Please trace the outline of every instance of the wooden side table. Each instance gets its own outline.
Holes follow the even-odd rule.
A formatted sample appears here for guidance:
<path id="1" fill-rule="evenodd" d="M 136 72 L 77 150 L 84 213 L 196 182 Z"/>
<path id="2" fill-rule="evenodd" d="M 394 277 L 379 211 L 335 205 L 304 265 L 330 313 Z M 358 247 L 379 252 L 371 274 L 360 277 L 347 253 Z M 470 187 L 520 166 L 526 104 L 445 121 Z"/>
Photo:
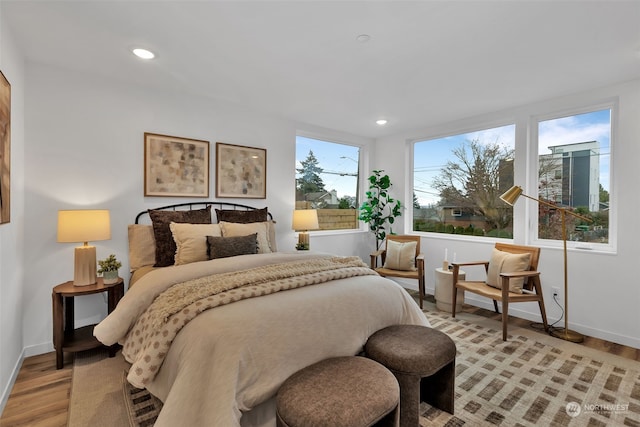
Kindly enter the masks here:
<path id="1" fill-rule="evenodd" d="M 75 329 L 74 323 L 74 297 L 105 292 L 108 292 L 108 314 L 113 311 L 124 293 L 124 280 L 120 277 L 117 282 L 112 284 L 104 284 L 103 279 L 99 277 L 96 284 L 84 286 L 74 286 L 72 280 L 54 287 L 52 292 L 53 324 L 53 342 L 56 352 L 56 369 L 62 369 L 64 362 L 64 352 L 76 352 L 103 346 L 93 335 L 94 324 Z M 109 356 L 114 357 L 118 348 L 117 344 L 109 347 Z"/>

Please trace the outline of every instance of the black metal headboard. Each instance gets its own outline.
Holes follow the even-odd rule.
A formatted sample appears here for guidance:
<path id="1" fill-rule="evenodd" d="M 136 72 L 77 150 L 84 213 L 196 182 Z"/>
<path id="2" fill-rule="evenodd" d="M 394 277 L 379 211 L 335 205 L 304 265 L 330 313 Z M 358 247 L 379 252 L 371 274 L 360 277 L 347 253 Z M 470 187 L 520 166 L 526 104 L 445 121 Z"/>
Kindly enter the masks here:
<path id="1" fill-rule="evenodd" d="M 152 210 L 191 210 L 195 208 L 201 209 L 210 206 L 221 209 L 244 210 L 254 210 L 258 208 L 251 206 L 233 203 L 208 201 L 201 202 L 191 202 L 169 205 L 156 208 Z M 141 218 L 148 214 L 148 209 L 137 214 L 135 220 L 135 224 L 138 224 L 140 219 Z M 268 211 L 268 216 L 270 220 L 274 220 L 272 214 Z"/>

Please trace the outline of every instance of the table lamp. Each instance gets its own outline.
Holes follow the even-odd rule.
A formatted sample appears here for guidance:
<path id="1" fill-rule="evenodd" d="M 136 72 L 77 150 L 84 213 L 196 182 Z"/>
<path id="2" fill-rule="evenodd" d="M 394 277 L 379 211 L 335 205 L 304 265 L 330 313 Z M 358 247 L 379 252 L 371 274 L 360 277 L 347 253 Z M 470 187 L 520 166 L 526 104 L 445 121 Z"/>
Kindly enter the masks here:
<path id="1" fill-rule="evenodd" d="M 515 185 L 500 196 L 501 200 L 510 205 L 513 206 L 520 196 L 531 199 L 543 205 L 559 210 L 561 214 L 561 222 L 563 246 L 564 286 L 565 303 L 564 312 L 565 321 L 564 324 L 564 329 L 557 329 L 551 328 L 549 334 L 557 338 L 577 343 L 581 342 L 585 339 L 582 334 L 568 329 L 568 306 L 569 302 L 568 285 L 567 250 L 567 238 L 565 218 L 567 214 L 587 222 L 591 222 L 591 219 L 578 214 L 566 208 L 523 194 L 523 189 L 519 186 Z"/>
<path id="2" fill-rule="evenodd" d="M 57 242 L 64 243 L 75 242 L 83 242 L 83 245 L 75 248 L 74 261 L 74 278 L 73 282 L 74 286 L 83 286 L 95 284 L 97 280 L 96 269 L 96 247 L 88 245 L 89 241 L 109 240 L 111 238 L 110 223 L 110 215 L 108 210 L 59 210 L 58 217 Z"/>
<path id="3" fill-rule="evenodd" d="M 299 231 L 297 250 L 309 250 L 309 236 L 308 231 L 318 229 L 319 225 L 317 213 L 317 210 L 313 209 L 306 209 L 302 210 L 294 210 L 293 214 L 292 229 Z"/>

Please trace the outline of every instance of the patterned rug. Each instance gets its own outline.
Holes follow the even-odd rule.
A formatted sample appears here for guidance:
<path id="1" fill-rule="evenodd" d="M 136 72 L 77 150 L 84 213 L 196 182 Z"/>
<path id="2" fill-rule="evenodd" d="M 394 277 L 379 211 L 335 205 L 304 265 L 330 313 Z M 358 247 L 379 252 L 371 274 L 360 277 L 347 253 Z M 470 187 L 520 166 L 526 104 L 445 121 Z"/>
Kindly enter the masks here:
<path id="1" fill-rule="evenodd" d="M 446 312 L 424 310 L 433 327 L 446 333 L 455 341 L 458 352 L 456 363 L 456 391 L 455 416 L 422 403 L 420 423 L 421 427 L 442 426 L 595 426 L 640 426 L 640 363 L 560 340 L 538 332 L 510 326 L 508 342 L 501 341 L 501 323 L 472 314 L 461 313 L 454 319 Z M 145 427 L 153 424 L 162 406 L 161 402 L 144 390 L 135 389 L 123 379 L 123 386 L 131 427 Z"/>
<path id="2" fill-rule="evenodd" d="M 502 342 L 501 324 L 493 320 L 462 312 L 454 320 L 449 313 L 429 310 L 426 314 L 433 327 L 446 333 L 455 341 L 458 352 L 456 360 L 456 387 L 455 416 L 422 404 L 420 426 L 640 426 L 640 363 L 554 338 L 549 335 L 509 325 L 508 341 Z"/>

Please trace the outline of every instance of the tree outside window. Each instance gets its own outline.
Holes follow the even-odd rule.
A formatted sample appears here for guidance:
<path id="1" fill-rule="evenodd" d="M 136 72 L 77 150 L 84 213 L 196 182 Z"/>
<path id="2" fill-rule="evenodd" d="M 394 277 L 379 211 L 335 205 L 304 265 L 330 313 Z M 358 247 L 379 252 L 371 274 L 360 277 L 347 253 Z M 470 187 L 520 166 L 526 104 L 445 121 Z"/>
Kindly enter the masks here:
<path id="1" fill-rule="evenodd" d="M 512 185 L 514 176 L 513 165 L 515 138 L 515 125 L 505 126 L 414 143 L 414 167 L 413 182 L 414 194 L 413 231 L 420 231 L 496 237 L 512 237 L 512 208 L 500 201 L 499 196 Z"/>
<path id="2" fill-rule="evenodd" d="M 354 229 L 359 228 L 358 213 L 358 177 L 360 151 L 359 147 L 300 136 L 296 137 L 296 209 L 318 209 L 318 217 L 321 230 Z"/>

